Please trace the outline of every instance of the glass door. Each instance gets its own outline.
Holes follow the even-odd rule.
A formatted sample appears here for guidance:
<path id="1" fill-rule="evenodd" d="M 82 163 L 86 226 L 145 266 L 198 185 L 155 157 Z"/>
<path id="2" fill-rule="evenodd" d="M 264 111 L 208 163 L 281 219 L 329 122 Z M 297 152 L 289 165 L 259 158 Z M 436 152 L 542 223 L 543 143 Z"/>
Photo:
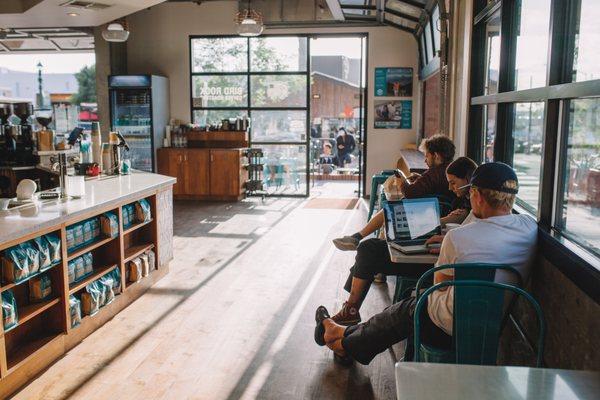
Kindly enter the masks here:
<path id="1" fill-rule="evenodd" d="M 124 158 L 131 160 L 132 168 L 148 171 L 152 171 L 152 125 L 151 102 L 151 93 L 150 89 L 113 89 L 111 92 L 111 124 L 114 130 L 119 131 L 125 138 L 130 148 L 129 152 L 124 154 Z"/>
<path id="2" fill-rule="evenodd" d="M 364 159 L 363 155 L 365 102 L 365 71 L 366 37 L 362 35 L 340 36 L 322 36 L 311 37 L 310 45 L 311 69 L 310 145 L 311 189 L 322 196 L 333 197 L 360 197 L 362 192 Z"/>

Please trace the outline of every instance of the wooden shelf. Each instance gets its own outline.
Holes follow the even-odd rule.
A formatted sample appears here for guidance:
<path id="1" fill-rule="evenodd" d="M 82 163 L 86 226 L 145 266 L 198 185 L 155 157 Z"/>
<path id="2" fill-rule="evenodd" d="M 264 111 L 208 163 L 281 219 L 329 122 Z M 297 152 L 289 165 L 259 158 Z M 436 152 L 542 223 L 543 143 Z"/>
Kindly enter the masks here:
<path id="1" fill-rule="evenodd" d="M 145 244 L 133 246 L 127 249 L 125 249 L 125 254 L 124 263 L 126 263 L 137 257 L 142 254 L 146 251 L 151 249 L 154 248 L 154 244 L 150 243 L 149 244 Z"/>
<path id="2" fill-rule="evenodd" d="M 29 304 L 20 308 L 17 304 L 18 323 L 4 332 L 8 332 L 20 326 L 51 307 L 57 304 L 60 300 L 57 296 L 56 298 L 42 302 L 38 303 Z"/>
<path id="3" fill-rule="evenodd" d="M 125 235 L 129 234 L 134 231 L 153 222 L 153 218 L 150 218 L 150 220 L 145 222 L 137 223 L 130 226 L 129 228 L 125 229 L 124 228 L 123 234 Z"/>
<path id="4" fill-rule="evenodd" d="M 28 281 L 29 280 L 46 272 L 51 270 L 53 268 L 62 263 L 62 260 L 58 262 L 53 264 L 42 271 L 39 271 L 29 276 L 25 279 L 17 283 L 9 283 L 1 287 L 0 288 L 0 293 L 13 288 Z"/>
<path id="5" fill-rule="evenodd" d="M 52 333 L 38 337 L 28 342 L 27 344 L 20 346 L 7 355 L 8 374 L 9 374 L 18 369 L 20 365 L 27 361 L 29 357 L 34 355 L 34 353 L 62 335 L 62 333 Z"/>
<path id="6" fill-rule="evenodd" d="M 111 237 L 105 237 L 101 239 L 84 246 L 77 248 L 73 250 L 68 255 L 68 261 L 69 261 L 83 255 L 84 254 L 108 243 L 117 238 L 118 236 L 113 238 Z"/>
<path id="7" fill-rule="evenodd" d="M 100 268 L 95 269 L 95 272 L 80 282 L 76 282 L 70 285 L 69 286 L 69 294 L 72 294 L 78 291 L 97 279 L 98 279 L 112 271 L 119 265 L 113 263 L 112 265 L 104 266 Z"/>

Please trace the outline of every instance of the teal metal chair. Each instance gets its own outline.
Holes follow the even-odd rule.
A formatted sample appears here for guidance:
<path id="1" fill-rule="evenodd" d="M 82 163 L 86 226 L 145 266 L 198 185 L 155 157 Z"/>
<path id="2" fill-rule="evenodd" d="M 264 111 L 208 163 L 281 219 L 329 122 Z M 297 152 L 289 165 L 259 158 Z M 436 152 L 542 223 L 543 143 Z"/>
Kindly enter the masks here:
<path id="1" fill-rule="evenodd" d="M 542 364 L 545 329 L 545 324 L 541 308 L 535 299 L 521 288 L 511 285 L 476 279 L 442 282 L 427 289 L 419 296 L 415 310 L 414 348 L 419 350 L 415 352 L 414 361 L 484 365 L 496 365 L 499 340 L 505 320 L 504 315 L 505 292 L 508 291 L 525 298 L 535 309 L 540 331 L 538 341 L 536 360 L 536 364 L 539 368 Z M 454 297 L 454 305 L 453 348 L 449 350 L 441 350 L 420 343 L 420 324 L 419 317 L 429 294 L 444 287 L 456 286 Z M 474 275 L 482 274 L 481 270 L 477 271 L 473 268 Z M 504 266 L 502 269 L 515 270 L 511 267 Z M 486 273 L 495 272 L 492 267 Z"/>
<path id="2" fill-rule="evenodd" d="M 369 206 L 369 211 L 367 221 L 371 219 L 377 208 L 376 207 L 379 203 L 379 186 L 383 184 L 388 178 L 394 174 L 394 170 L 384 170 L 379 173 L 372 176 L 371 187 L 370 199 Z"/>

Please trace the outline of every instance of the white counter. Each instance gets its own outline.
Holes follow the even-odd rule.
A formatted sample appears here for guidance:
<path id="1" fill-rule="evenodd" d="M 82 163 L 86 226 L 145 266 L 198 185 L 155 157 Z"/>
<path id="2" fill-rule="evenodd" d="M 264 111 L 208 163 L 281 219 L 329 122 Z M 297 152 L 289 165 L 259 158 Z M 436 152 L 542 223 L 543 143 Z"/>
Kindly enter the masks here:
<path id="1" fill-rule="evenodd" d="M 92 212 L 96 209 L 100 211 L 114 204 L 127 202 L 129 199 L 134 200 L 144 193 L 149 192 L 172 185 L 176 182 L 176 178 L 155 174 L 135 171 L 129 175 L 103 177 L 98 179 L 86 181 L 85 186 L 85 197 L 78 199 L 70 199 L 65 201 L 51 200 L 40 202 L 33 206 L 0 212 L 0 244 L 19 238 L 34 232 L 58 225 L 69 220 L 74 219 L 83 214 Z"/>

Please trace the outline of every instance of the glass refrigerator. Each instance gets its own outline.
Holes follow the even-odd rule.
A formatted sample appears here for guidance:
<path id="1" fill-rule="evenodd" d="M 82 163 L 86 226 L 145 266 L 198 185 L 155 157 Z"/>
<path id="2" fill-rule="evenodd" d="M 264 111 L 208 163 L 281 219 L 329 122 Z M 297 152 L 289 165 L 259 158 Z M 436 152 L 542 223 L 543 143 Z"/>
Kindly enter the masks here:
<path id="1" fill-rule="evenodd" d="M 151 172 L 157 172 L 156 157 L 156 151 L 162 144 L 165 128 L 169 121 L 169 83 L 166 77 L 151 75 L 110 75 L 109 80 L 109 88 L 111 131 L 118 131 L 123 135 L 129 146 L 130 150 L 123 154 L 123 159 L 131 159 L 131 168 Z"/>

